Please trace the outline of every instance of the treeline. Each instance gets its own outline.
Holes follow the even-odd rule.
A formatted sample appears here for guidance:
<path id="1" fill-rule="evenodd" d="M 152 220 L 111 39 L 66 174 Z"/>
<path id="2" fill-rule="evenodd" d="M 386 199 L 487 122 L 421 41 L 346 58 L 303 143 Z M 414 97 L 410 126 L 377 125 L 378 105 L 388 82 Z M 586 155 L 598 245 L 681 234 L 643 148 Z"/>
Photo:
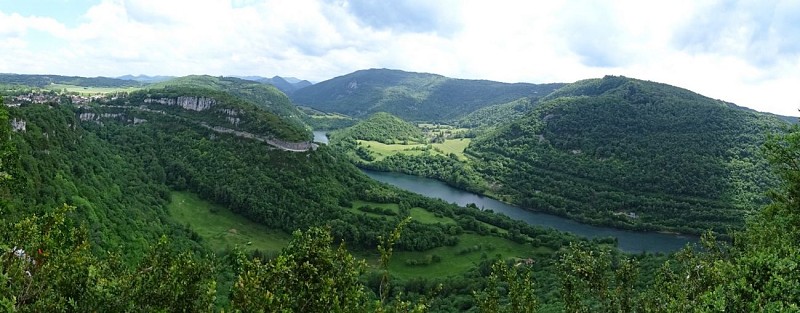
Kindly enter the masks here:
<path id="1" fill-rule="evenodd" d="M 72 85 L 86 87 L 137 87 L 142 85 L 140 82 L 104 77 L 95 77 L 93 78 L 55 75 L 38 75 L 16 74 L 0 74 L 0 84 L 22 85 L 29 86 L 33 86 L 41 88 L 46 87 L 51 84 L 59 84 Z"/>
<path id="2" fill-rule="evenodd" d="M 483 107 L 470 113 L 457 121 L 455 124 L 460 127 L 478 129 L 485 131 L 504 125 L 520 118 L 529 112 L 534 107 L 536 102 L 532 102 L 529 98 L 521 98 L 510 102 Z"/>
<path id="3" fill-rule="evenodd" d="M 459 161 L 455 155 L 446 156 L 436 155 L 429 153 L 425 153 L 418 155 L 408 155 L 399 153 L 386 157 L 380 161 L 370 162 L 363 162 L 358 164 L 360 167 L 380 171 L 405 173 L 406 174 L 436 179 L 444 182 L 454 187 L 476 193 L 484 193 L 487 187 L 484 180 L 469 164 Z"/>

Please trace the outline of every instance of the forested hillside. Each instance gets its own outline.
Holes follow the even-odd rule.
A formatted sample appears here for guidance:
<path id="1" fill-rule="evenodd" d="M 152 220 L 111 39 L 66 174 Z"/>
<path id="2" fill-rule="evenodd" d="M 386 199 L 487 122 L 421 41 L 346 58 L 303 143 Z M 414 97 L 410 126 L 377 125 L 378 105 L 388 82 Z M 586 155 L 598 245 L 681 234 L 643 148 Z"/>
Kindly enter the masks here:
<path id="1" fill-rule="evenodd" d="M 529 98 L 521 98 L 510 102 L 484 107 L 470 113 L 456 122 L 457 126 L 478 129 L 473 132 L 484 131 L 504 125 L 522 117 L 536 106 Z"/>
<path id="2" fill-rule="evenodd" d="M 377 112 L 387 112 L 409 121 L 447 122 L 456 120 L 478 109 L 489 105 L 506 103 L 520 98 L 527 97 L 535 100 L 564 85 L 562 84 L 548 84 L 538 85 L 522 83 L 511 84 L 490 81 L 454 79 L 438 75 L 382 69 L 372 69 L 359 71 L 322 82 L 302 89 L 292 94 L 292 99 L 296 104 L 310 107 L 325 112 L 334 112 L 356 117 L 365 117 Z"/>
<path id="3" fill-rule="evenodd" d="M 418 127 L 388 113 L 382 112 L 374 114 L 352 126 L 332 133 L 330 137 L 337 138 L 343 138 L 348 137 L 358 140 L 364 140 L 377 141 L 389 144 L 397 142 L 410 141 L 422 142 L 424 140 L 422 132 Z"/>
<path id="4" fill-rule="evenodd" d="M 209 127 L 224 127 L 283 140 L 297 142 L 308 141 L 312 138 L 304 126 L 291 119 L 284 118 L 245 98 L 239 97 L 227 92 L 223 89 L 210 87 L 198 87 L 190 85 L 169 85 L 162 88 L 155 88 L 138 91 L 116 97 L 104 103 L 109 110 L 120 109 L 127 110 L 136 109 L 143 112 L 149 111 L 180 118 L 185 122 L 203 123 Z"/>
<path id="5" fill-rule="evenodd" d="M 204 75 L 193 75 L 173 79 L 152 85 L 151 88 L 156 88 L 169 86 L 186 87 L 196 87 L 219 90 L 240 98 L 262 108 L 263 109 L 276 114 L 289 121 L 297 127 L 305 126 L 302 121 L 303 114 L 296 106 L 292 104 L 287 96 L 276 87 L 265 84 L 232 77 L 215 77 Z"/>
<path id="6" fill-rule="evenodd" d="M 775 176 L 770 173 L 760 148 L 768 133 L 780 131 L 789 125 L 774 116 L 734 108 L 721 101 L 710 99 L 680 88 L 622 77 L 586 80 L 566 86 L 543 99 L 535 109 L 524 117 L 473 141 L 466 152 L 481 163 L 476 166 L 487 178 L 496 180 L 497 192 L 526 207 L 574 217 L 582 220 L 645 229 L 665 229 L 694 232 L 710 228 L 723 233 L 729 227 L 740 227 L 753 206 L 765 203 L 765 190 L 776 186 Z"/>

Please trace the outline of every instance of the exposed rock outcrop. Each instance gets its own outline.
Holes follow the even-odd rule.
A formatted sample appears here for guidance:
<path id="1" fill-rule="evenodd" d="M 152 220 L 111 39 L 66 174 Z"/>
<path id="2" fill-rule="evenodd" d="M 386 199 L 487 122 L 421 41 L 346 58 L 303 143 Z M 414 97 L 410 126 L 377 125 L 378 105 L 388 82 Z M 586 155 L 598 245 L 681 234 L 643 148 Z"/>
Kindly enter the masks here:
<path id="1" fill-rule="evenodd" d="M 218 126 L 211 126 L 205 123 L 200 123 L 200 125 L 219 133 L 232 134 L 239 137 L 251 139 L 264 142 L 272 146 L 285 151 L 296 152 L 303 152 L 317 149 L 318 145 L 312 142 L 290 142 L 272 138 L 257 135 L 250 133 L 222 127 Z"/>
<path id="2" fill-rule="evenodd" d="M 80 113 L 78 116 L 81 122 L 82 121 L 91 121 L 96 119 L 97 118 L 97 114 L 89 112 L 84 112 L 86 113 Z"/>
<path id="3" fill-rule="evenodd" d="M 14 118 L 11 122 L 11 126 L 13 131 L 20 132 L 25 132 L 26 130 L 26 121 L 20 119 Z"/>
<path id="4" fill-rule="evenodd" d="M 197 111 L 203 111 L 208 109 L 215 105 L 216 103 L 215 99 L 211 98 L 201 97 L 185 96 L 181 96 L 176 99 L 168 98 L 160 98 L 156 99 L 152 98 L 148 98 L 144 100 L 144 103 L 154 103 L 171 106 L 176 105 L 182 107 L 183 109 Z"/>

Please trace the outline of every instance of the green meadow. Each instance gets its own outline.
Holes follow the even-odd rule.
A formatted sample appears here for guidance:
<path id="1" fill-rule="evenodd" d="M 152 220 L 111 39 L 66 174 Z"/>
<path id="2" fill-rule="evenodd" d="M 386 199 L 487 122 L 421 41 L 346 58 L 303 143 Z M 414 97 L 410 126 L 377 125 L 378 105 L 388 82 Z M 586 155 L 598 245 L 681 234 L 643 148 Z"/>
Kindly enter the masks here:
<path id="1" fill-rule="evenodd" d="M 291 239 L 291 235 L 281 231 L 273 230 L 245 218 L 220 205 L 213 204 L 201 199 L 197 195 L 187 192 L 172 192 L 172 200 L 168 207 L 171 216 L 181 223 L 189 225 L 191 229 L 200 235 L 214 251 L 221 251 L 227 248 L 237 245 L 247 250 L 278 251 L 287 245 Z"/>
<path id="2" fill-rule="evenodd" d="M 100 94 L 105 93 L 126 92 L 130 92 L 142 89 L 137 87 L 86 87 L 73 85 L 59 84 L 51 84 L 46 88 L 53 90 L 65 90 L 68 92 L 76 92 L 82 94 Z"/>

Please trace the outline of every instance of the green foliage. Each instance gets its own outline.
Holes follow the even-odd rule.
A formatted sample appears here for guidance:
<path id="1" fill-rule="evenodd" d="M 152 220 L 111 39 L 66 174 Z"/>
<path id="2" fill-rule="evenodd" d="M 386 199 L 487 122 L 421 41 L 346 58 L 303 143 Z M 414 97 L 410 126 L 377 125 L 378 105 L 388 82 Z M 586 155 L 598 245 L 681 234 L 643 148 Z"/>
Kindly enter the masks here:
<path id="1" fill-rule="evenodd" d="M 293 127 L 304 128 L 301 118 L 304 114 L 295 106 L 291 103 L 288 97 L 274 86 L 231 77 L 215 77 L 204 75 L 192 75 L 188 76 L 176 78 L 167 81 L 152 85 L 153 88 L 166 87 L 183 87 L 209 89 L 224 92 L 239 98 L 269 112 L 273 113 L 279 116 Z"/>
<path id="2" fill-rule="evenodd" d="M 630 262 L 618 262 L 615 271 L 609 265 L 614 263 L 607 253 L 573 245 L 565 253 L 561 261 L 562 292 L 566 311 L 579 312 L 594 310 L 626 312 L 630 311 L 651 312 L 792 312 L 800 311 L 800 248 L 797 244 L 800 240 L 800 207 L 797 200 L 800 196 L 800 178 L 797 174 L 800 157 L 800 128 L 795 126 L 788 134 L 773 135 L 765 147 L 765 153 L 780 177 L 784 178 L 784 187 L 778 192 L 773 193 L 773 202 L 765 207 L 749 220 L 745 229 L 734 234 L 732 243 L 720 242 L 710 233 L 703 236 L 701 249 L 687 248 L 676 254 L 662 266 L 652 283 L 643 288 L 634 289 L 630 287 L 637 268 Z"/>
<path id="3" fill-rule="evenodd" d="M 220 126 L 289 141 L 307 141 L 311 139 L 311 135 L 302 123 L 281 116 L 268 110 L 261 104 L 255 100 L 240 97 L 224 89 L 206 87 L 198 83 L 199 87 L 188 83 L 180 84 L 168 84 L 161 89 L 150 89 L 133 92 L 126 97 L 110 102 L 118 108 L 96 108 L 92 110 L 112 111 L 118 113 L 120 106 L 129 108 L 128 112 L 138 110 L 141 105 L 189 121 L 202 122 L 212 126 Z M 216 103 L 212 108 L 202 111 L 186 110 L 177 106 L 165 105 L 153 102 L 146 104 L 145 99 L 174 99 L 187 96 L 213 98 Z M 267 86 L 256 84 L 257 90 L 262 92 L 254 94 L 267 97 L 272 96 L 278 97 L 282 96 L 287 105 L 291 105 L 279 91 L 267 89 L 261 90 Z M 237 122 L 231 122 L 230 118 L 235 118 Z M 270 90 L 279 94 L 269 94 Z M 272 103 L 268 100 L 262 100 L 268 103 Z M 234 112 L 228 114 L 224 111 Z"/>
<path id="4" fill-rule="evenodd" d="M 332 248 L 333 239 L 328 231 L 318 228 L 312 228 L 305 232 L 295 232 L 293 241 L 278 257 L 263 265 L 259 259 L 247 260 L 243 258 L 240 273 L 234 287 L 231 302 L 235 312 L 364 312 L 368 303 L 365 289 L 358 280 L 366 265 L 363 261 L 358 261 L 350 255 L 342 244 L 337 248 Z"/>
<path id="5" fill-rule="evenodd" d="M 163 234 L 169 234 L 177 244 L 196 248 L 198 244 L 191 242 L 185 229 L 166 218 L 164 204 L 169 201 L 164 168 L 159 163 L 157 154 L 152 146 L 137 145 L 133 140 L 124 148 L 111 145 L 96 133 L 83 129 L 72 108 L 63 106 L 54 108 L 43 104 L 10 109 L 11 116 L 28 122 L 26 131 L 14 132 L 11 136 L 11 143 L 16 147 L 16 157 L 7 170 L 14 178 L 9 193 L 9 205 L 4 214 L 11 222 L 34 213 L 41 214 L 66 203 L 77 207 L 70 215 L 70 220 L 85 222 L 96 253 L 103 251 L 120 251 L 127 260 L 133 261 L 141 258 L 151 242 L 155 242 Z"/>
<path id="6" fill-rule="evenodd" d="M 489 131 L 494 128 L 509 123 L 522 117 L 536 106 L 529 98 L 521 98 L 510 102 L 483 107 L 470 113 L 462 118 L 456 124 L 461 127 L 479 129 L 482 131 Z"/>
<path id="7" fill-rule="evenodd" d="M 8 112 L 5 108 L 2 97 L 0 97 L 0 178 L 0 214 L 3 214 L 7 205 L 7 202 L 10 197 L 9 190 L 9 184 L 12 177 L 8 172 L 8 170 L 14 160 L 15 150 L 10 139 L 11 133 L 9 117 Z"/>
<path id="8" fill-rule="evenodd" d="M 0 302 L 7 311 L 29 312 L 158 311 L 168 312 L 187 311 L 208 311 L 213 307 L 215 291 L 214 269 L 208 259 L 198 258 L 189 252 L 177 252 L 164 238 L 149 250 L 142 262 L 137 267 L 129 267 L 120 262 L 119 256 L 113 254 L 101 259 L 92 254 L 86 228 L 67 225 L 67 214 L 75 208 L 64 206 L 42 216 L 30 216 L 12 224 L 4 224 L 0 232 L 2 236 L 0 259 Z"/>
<path id="9" fill-rule="evenodd" d="M 636 302 L 634 296 L 634 286 L 638 273 L 638 268 L 634 260 L 623 257 L 613 261 L 611 252 L 601 249 L 592 249 L 584 245 L 572 243 L 562 254 L 558 266 L 561 283 L 561 294 L 566 312 L 590 312 L 594 311 L 613 312 L 631 312 Z"/>
<path id="10" fill-rule="evenodd" d="M 524 97 L 539 98 L 564 85 L 561 84 L 547 84 L 539 85 L 519 83 L 511 84 L 480 80 L 472 80 L 454 79 L 432 74 L 414 73 L 382 69 L 371 69 L 359 71 L 316 84 L 299 90 L 292 94 L 292 98 L 295 103 L 326 112 L 336 112 L 355 117 L 364 117 L 377 112 L 387 112 L 407 120 L 420 121 L 438 121 L 442 122 L 453 121 L 484 106 L 505 103 Z"/>
<path id="11" fill-rule="evenodd" d="M 513 313 L 534 312 L 537 310 L 537 302 L 533 287 L 532 271 L 528 264 L 521 262 L 511 266 L 507 262 L 498 261 L 492 265 L 492 271 L 487 280 L 486 287 L 482 293 L 475 293 L 479 311 L 488 313 L 509 312 Z M 505 295 L 505 299 L 501 299 L 501 288 Z"/>
<path id="12" fill-rule="evenodd" d="M 758 148 L 764 141 L 764 132 L 780 129 L 785 123 L 771 116 L 734 108 L 725 103 L 670 86 L 620 77 L 607 77 L 602 79 L 579 82 L 557 91 L 526 116 L 473 141 L 465 152 L 476 160 L 474 167 L 490 181 L 497 181 L 497 193 L 508 197 L 519 205 L 591 222 L 638 229 L 668 229 L 677 231 L 697 233 L 709 228 L 724 233 L 728 227 L 741 227 L 748 208 L 767 202 L 762 193 L 776 182 Z M 637 213 L 635 218 L 625 217 L 628 212 Z"/>
<path id="13" fill-rule="evenodd" d="M 84 87 L 132 87 L 141 86 L 140 82 L 104 77 L 96 77 L 92 78 L 54 75 L 33 75 L 11 74 L 0 74 L 0 84 L 6 84 L 32 86 L 42 88 L 46 87 L 51 84 L 57 84 L 72 85 Z"/>
<path id="14" fill-rule="evenodd" d="M 332 132 L 329 136 L 333 142 L 345 138 L 350 138 L 358 140 L 366 140 L 377 141 L 385 143 L 392 143 L 406 141 L 411 141 L 422 142 L 424 137 L 419 128 L 393 115 L 384 112 L 380 112 L 374 114 L 350 127 Z"/>
<path id="15" fill-rule="evenodd" d="M 302 107 L 298 106 L 298 108 L 303 113 L 302 118 L 305 123 L 315 130 L 334 130 L 353 126 L 358 120 L 341 114 L 333 113 L 326 113 L 306 107 Z"/>
<path id="16" fill-rule="evenodd" d="M 471 165 L 453 158 L 425 153 L 419 155 L 394 154 L 376 162 L 368 163 L 364 162 L 357 165 L 362 167 L 374 170 L 396 172 L 437 179 L 442 181 L 454 187 L 477 193 L 485 191 L 487 187 L 485 181 Z"/>
<path id="17" fill-rule="evenodd" d="M 202 242 L 208 245 L 211 250 L 218 253 L 237 246 L 243 247 L 248 250 L 256 250 L 264 253 L 277 252 L 287 245 L 291 238 L 291 234 L 267 227 L 262 224 L 253 221 L 233 212 L 226 207 L 200 199 L 198 195 L 187 192 L 171 192 L 171 201 L 167 206 L 170 214 L 177 222 L 190 228 L 192 233 L 202 238 Z"/>

